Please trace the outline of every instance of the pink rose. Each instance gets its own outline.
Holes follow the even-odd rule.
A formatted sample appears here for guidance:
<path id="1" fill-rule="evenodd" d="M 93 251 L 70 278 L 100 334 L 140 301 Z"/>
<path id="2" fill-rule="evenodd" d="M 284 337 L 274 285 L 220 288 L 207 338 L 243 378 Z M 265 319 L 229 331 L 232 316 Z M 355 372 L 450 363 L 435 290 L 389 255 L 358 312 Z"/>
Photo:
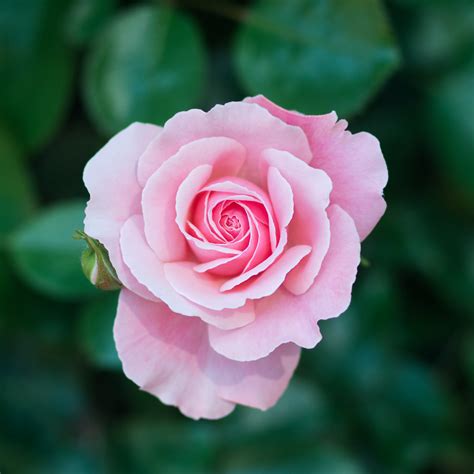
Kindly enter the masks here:
<path id="1" fill-rule="evenodd" d="M 104 245 L 123 285 L 113 333 L 125 374 L 139 386 L 192 418 L 220 418 L 230 413 L 237 403 L 265 410 L 277 402 L 298 364 L 300 348 L 313 348 L 321 339 L 317 321 L 338 316 L 348 307 L 360 257 L 360 241 L 369 234 L 386 209 L 381 193 L 387 181 L 387 170 L 377 139 L 366 133 L 350 134 L 335 113 L 311 117 L 280 108 L 261 96 L 214 107 L 211 111 L 191 110 L 177 114 L 162 127 L 137 122 L 115 136 L 87 164 L 83 177 L 91 197 L 86 210 L 85 231 Z"/>

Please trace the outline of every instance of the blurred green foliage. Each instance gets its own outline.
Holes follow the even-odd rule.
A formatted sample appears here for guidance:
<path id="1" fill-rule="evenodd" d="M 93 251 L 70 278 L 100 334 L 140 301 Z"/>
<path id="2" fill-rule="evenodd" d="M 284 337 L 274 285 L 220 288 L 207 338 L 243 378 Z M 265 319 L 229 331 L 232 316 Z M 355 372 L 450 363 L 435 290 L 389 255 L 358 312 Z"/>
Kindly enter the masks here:
<path id="1" fill-rule="evenodd" d="M 469 473 L 474 469 L 474 9 L 473 0 L 187 0 L 163 1 L 75 0 L 0 0 L 0 472 L 60 474 L 105 473 L 354 474 Z M 351 118 L 351 131 L 366 130 L 380 138 L 390 172 L 387 214 L 362 247 L 371 267 L 360 269 L 350 309 L 340 318 L 320 323 L 324 338 L 314 351 L 306 351 L 290 387 L 277 406 L 267 413 L 240 407 L 224 421 L 194 423 L 139 390 L 122 374 L 111 335 L 117 295 L 98 292 L 82 277 L 80 266 L 82 243 L 70 239 L 74 229 L 80 228 L 87 196 L 80 177 L 85 163 L 112 134 L 134 120 L 162 123 L 181 109 L 210 106 L 260 92 L 289 108 L 315 114 L 335 109 L 342 118 Z"/>

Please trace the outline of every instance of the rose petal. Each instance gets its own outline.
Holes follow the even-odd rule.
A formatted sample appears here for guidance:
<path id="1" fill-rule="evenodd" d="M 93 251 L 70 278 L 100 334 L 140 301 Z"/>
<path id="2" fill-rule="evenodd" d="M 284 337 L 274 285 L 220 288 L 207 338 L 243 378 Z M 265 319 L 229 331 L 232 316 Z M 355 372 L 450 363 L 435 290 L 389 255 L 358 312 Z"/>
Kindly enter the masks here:
<path id="1" fill-rule="evenodd" d="M 182 182 L 191 171 L 198 166 L 205 164 L 213 166 L 213 179 L 238 173 L 245 159 L 245 149 L 233 139 L 219 137 L 213 137 L 195 141 L 184 146 L 173 156 L 166 161 L 149 179 L 143 191 L 142 204 L 145 227 L 145 232 L 148 243 L 162 261 L 171 261 L 185 259 L 187 251 L 187 246 L 185 238 L 176 224 L 175 200 L 178 189 Z"/>
<path id="2" fill-rule="evenodd" d="M 285 110 L 261 95 L 245 99 L 245 102 L 258 104 L 268 110 L 271 114 L 289 124 L 299 126 L 307 135 L 314 158 L 310 163 L 312 167 L 324 170 L 332 180 L 333 186 L 333 191 L 331 195 L 331 202 L 339 205 L 350 214 L 355 223 L 362 241 L 370 233 L 385 211 L 386 204 L 382 196 L 382 192 L 387 183 L 388 173 L 379 142 L 373 135 L 364 132 L 353 134 L 345 130 L 347 122 L 343 120 L 337 123 L 337 116 L 334 112 L 326 115 L 305 115 Z"/>
<path id="3" fill-rule="evenodd" d="M 117 315 L 114 326 L 114 337 L 125 374 L 144 390 L 158 397 L 166 404 L 178 406 L 182 413 L 195 419 L 203 418 L 216 419 L 227 415 L 233 410 L 235 402 L 262 409 L 268 408 L 276 402 L 286 388 L 299 359 L 299 349 L 293 345 L 285 345 L 266 358 L 252 363 L 239 363 L 222 357 L 210 348 L 205 324 L 194 318 L 188 318 L 175 314 L 163 303 L 151 303 L 124 289 L 120 296 Z"/>
<path id="4" fill-rule="evenodd" d="M 287 243 L 287 233 L 286 229 L 283 229 L 280 234 L 280 239 L 277 246 L 268 257 L 256 264 L 255 263 L 261 260 L 261 254 L 251 260 L 249 265 L 242 274 L 239 275 L 224 282 L 220 288 L 220 291 L 225 292 L 232 290 L 246 282 L 251 278 L 267 270 L 277 259 L 282 253 Z M 260 246 L 256 249 L 260 249 L 262 248 L 261 244 L 262 236 L 260 236 L 259 239 Z"/>
<path id="5" fill-rule="evenodd" d="M 313 312 L 308 312 L 307 302 L 303 305 L 291 294 L 283 288 L 279 288 L 273 295 L 256 302 L 257 316 L 254 321 L 246 327 L 227 331 L 209 326 L 209 335 L 210 343 L 214 350 L 226 357 L 240 361 L 250 361 L 259 359 L 266 356 L 282 344 L 290 342 L 304 348 L 313 348 L 322 338 Z"/>
<path id="6" fill-rule="evenodd" d="M 292 270 L 285 281 L 285 287 L 294 294 L 302 294 L 309 289 L 318 273 L 329 246 L 330 237 L 329 222 L 326 212 L 332 187 L 331 181 L 324 171 L 313 168 L 286 152 L 268 149 L 264 151 L 264 158 L 270 167 L 268 173 L 277 168 L 291 185 L 295 206 L 295 213 L 288 230 L 292 244 L 302 244 L 311 245 L 313 252 Z"/>
<path id="7" fill-rule="evenodd" d="M 241 255 L 244 265 L 242 270 L 244 275 L 249 271 L 262 262 L 272 253 L 271 240 L 271 232 L 268 226 L 268 216 L 263 220 L 258 218 L 258 210 L 261 210 L 261 206 L 253 205 L 254 203 L 241 204 L 249 216 L 249 222 L 251 223 L 250 232 L 250 239 L 248 247 L 243 251 Z"/>
<path id="8" fill-rule="evenodd" d="M 359 237 L 351 217 L 337 205 L 331 205 L 328 210 L 331 228 L 331 240 L 330 247 L 319 273 L 313 285 L 304 295 L 296 296 L 282 288 L 271 296 L 256 302 L 256 317 L 253 323 L 235 330 L 223 331 L 213 328 L 209 328 L 210 343 L 214 350 L 231 359 L 241 361 L 249 361 L 263 358 L 281 344 L 292 342 L 304 348 L 313 348 L 322 338 L 317 324 L 318 320 L 336 317 L 346 310 L 350 302 L 352 288 L 360 258 L 360 244 Z"/>
<path id="9" fill-rule="evenodd" d="M 134 276 L 155 295 L 169 306 L 171 310 L 186 316 L 196 316 L 208 323 L 224 329 L 228 329 L 242 326 L 252 321 L 255 317 L 253 301 L 249 301 L 238 309 L 220 311 L 216 312 L 193 303 L 176 292 L 168 281 L 164 273 L 164 264 L 157 257 L 148 245 L 145 239 L 143 227 L 143 220 L 141 216 L 137 215 L 127 220 L 122 229 L 120 243 L 124 260 Z"/>
<path id="10" fill-rule="evenodd" d="M 255 181 L 259 179 L 259 166 L 261 151 L 267 148 L 274 148 L 288 151 L 306 162 L 310 161 L 312 157 L 307 138 L 300 128 L 291 126 L 274 117 L 265 109 L 257 105 L 240 102 L 231 102 L 224 105 L 216 105 L 208 113 L 195 109 L 179 113 L 166 122 L 162 136 L 154 142 L 141 159 L 138 168 L 139 181 L 144 185 L 152 174 L 184 145 L 198 139 L 206 137 L 229 137 L 241 143 L 246 149 L 248 158 L 240 175 Z"/>
<path id="11" fill-rule="evenodd" d="M 124 263 L 120 252 L 119 241 L 120 230 L 123 224 L 132 214 L 139 212 L 140 206 L 141 188 L 137 182 L 136 173 L 137 160 L 151 141 L 161 132 L 161 128 L 153 125 L 138 123 L 134 123 L 113 137 L 86 165 L 83 178 L 85 185 L 89 192 L 90 198 L 85 211 L 86 215 L 84 222 L 85 232 L 102 243 L 108 251 L 110 259 L 123 285 L 148 299 L 155 299 L 145 287 L 137 282 Z"/>
<path id="12" fill-rule="evenodd" d="M 194 227 L 198 227 L 201 240 L 206 240 L 210 243 L 225 244 L 226 242 L 224 237 L 218 233 L 217 229 L 214 229 L 208 218 L 209 210 L 209 200 L 212 194 L 209 192 L 201 192 L 195 199 L 193 207 L 195 207 L 190 218 L 189 222 L 192 222 Z"/>
<path id="13" fill-rule="evenodd" d="M 196 195 L 208 180 L 212 173 L 213 167 L 210 165 L 200 165 L 193 169 L 183 181 L 178 188 L 176 195 L 175 207 L 176 215 L 176 223 L 183 234 L 187 232 L 186 227 L 187 219 L 194 199 Z"/>
<path id="14" fill-rule="evenodd" d="M 164 264 L 164 270 L 166 278 L 170 284 L 178 293 L 196 304 L 218 311 L 228 308 L 238 308 L 245 304 L 247 299 L 256 299 L 270 295 L 282 284 L 287 273 L 299 263 L 312 249 L 307 246 L 296 246 L 289 249 L 272 265 L 264 272 L 243 288 L 225 292 L 220 291 L 225 279 L 205 273 L 194 272 L 194 262 L 173 262 Z"/>
<path id="15" fill-rule="evenodd" d="M 360 259 L 360 240 L 352 217 L 340 207 L 332 204 L 327 211 L 330 223 L 331 236 L 329 249 L 319 273 L 312 287 L 303 295 L 294 297 L 295 299 L 302 298 L 304 303 L 315 308 L 314 314 L 318 320 L 333 318 L 338 316 L 348 308 L 351 298 L 352 286 L 355 280 Z"/>
<path id="16" fill-rule="evenodd" d="M 118 310 L 114 326 L 114 336 L 117 349 L 126 376 L 146 391 L 158 397 L 165 404 L 178 406 L 181 412 L 187 416 L 196 419 L 203 417 L 213 419 L 225 416 L 233 410 L 234 404 L 219 397 L 215 386 L 201 366 L 200 357 L 207 357 L 205 326 L 197 319 L 179 316 L 174 313 L 163 303 L 150 303 L 125 290 L 120 295 Z"/>
<path id="17" fill-rule="evenodd" d="M 288 182 L 281 174 L 277 168 L 269 167 L 267 178 L 268 187 L 273 209 L 276 215 L 281 230 L 289 225 L 294 213 L 294 202 L 292 189 Z"/>

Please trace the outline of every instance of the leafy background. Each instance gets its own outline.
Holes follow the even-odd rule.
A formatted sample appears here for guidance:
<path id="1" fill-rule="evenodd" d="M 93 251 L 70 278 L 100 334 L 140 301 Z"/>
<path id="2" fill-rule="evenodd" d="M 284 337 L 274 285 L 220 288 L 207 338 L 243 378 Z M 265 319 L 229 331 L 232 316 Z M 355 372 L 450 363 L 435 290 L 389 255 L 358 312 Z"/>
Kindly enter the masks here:
<path id="1" fill-rule="evenodd" d="M 474 468 L 474 231 L 474 3 L 470 0 L 274 0 L 241 1 L 181 0 L 165 2 L 102 0 L 0 0 L 0 472 L 5 473 L 81 474 L 86 473 L 309 473 L 324 474 L 401 473 L 471 473 Z M 180 109 L 205 107 L 261 92 L 284 106 L 313 114 L 335 110 L 350 121 L 351 131 L 366 130 L 380 137 L 391 175 L 386 194 L 389 208 L 380 225 L 362 246 L 371 266 L 360 270 L 351 307 L 341 318 L 321 323 L 324 338 L 314 351 L 307 351 L 286 394 L 275 408 L 266 413 L 241 408 L 223 421 L 194 423 L 135 387 L 120 370 L 111 335 L 117 293 L 103 294 L 90 287 L 82 275 L 79 263 L 81 244 L 70 237 L 81 226 L 86 195 L 80 175 L 87 160 L 116 132 L 135 119 L 161 124 Z"/>

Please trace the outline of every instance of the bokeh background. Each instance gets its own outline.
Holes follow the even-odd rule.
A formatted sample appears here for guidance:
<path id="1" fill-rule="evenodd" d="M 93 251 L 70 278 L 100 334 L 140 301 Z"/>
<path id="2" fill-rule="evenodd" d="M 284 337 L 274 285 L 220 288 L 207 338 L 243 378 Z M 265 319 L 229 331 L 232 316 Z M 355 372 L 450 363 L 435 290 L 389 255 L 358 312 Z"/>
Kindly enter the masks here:
<path id="1" fill-rule="evenodd" d="M 474 1 L 470 0 L 222 0 L 130 1 L 108 0 L 0 0 L 0 473 L 94 474 L 111 473 L 348 474 L 473 473 L 474 464 Z M 81 176 L 86 161 L 117 131 L 136 120 L 161 124 L 177 111 L 193 107 L 205 108 L 261 92 L 284 106 L 308 113 L 324 113 L 334 109 L 350 122 L 351 131 L 368 130 L 380 138 L 390 172 L 387 214 L 363 246 L 363 255 L 371 264 L 360 268 L 351 307 L 342 317 L 320 323 L 325 338 L 313 351 L 306 351 L 288 390 L 276 407 L 265 413 L 241 407 L 225 420 L 192 422 L 135 387 L 121 372 L 112 340 L 112 327 L 117 293 L 101 293 L 87 283 L 80 270 L 81 243 L 70 238 L 75 228 L 81 228 L 86 195 Z"/>

